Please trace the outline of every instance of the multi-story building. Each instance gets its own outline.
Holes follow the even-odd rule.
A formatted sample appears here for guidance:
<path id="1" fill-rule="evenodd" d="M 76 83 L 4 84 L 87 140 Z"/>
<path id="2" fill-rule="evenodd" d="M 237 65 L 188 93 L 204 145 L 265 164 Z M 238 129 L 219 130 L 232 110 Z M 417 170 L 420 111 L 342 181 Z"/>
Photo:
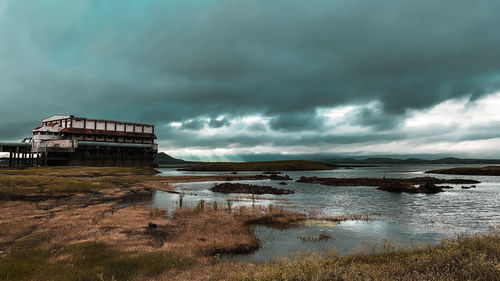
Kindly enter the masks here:
<path id="1" fill-rule="evenodd" d="M 70 115 L 56 115 L 42 120 L 41 125 L 33 129 L 31 138 L 25 139 L 23 143 L 31 143 L 31 148 L 28 156 L 21 155 L 23 164 L 27 161 L 31 163 L 35 162 L 39 165 L 67 165 L 98 166 L 152 166 L 158 148 L 155 142 L 154 125 L 138 123 L 87 118 Z M 26 148 L 19 146 L 17 150 L 19 155 L 19 147 L 25 154 Z M 15 161 L 19 162 L 18 155 L 14 155 Z M 11 154 L 17 152 L 11 150 Z"/>

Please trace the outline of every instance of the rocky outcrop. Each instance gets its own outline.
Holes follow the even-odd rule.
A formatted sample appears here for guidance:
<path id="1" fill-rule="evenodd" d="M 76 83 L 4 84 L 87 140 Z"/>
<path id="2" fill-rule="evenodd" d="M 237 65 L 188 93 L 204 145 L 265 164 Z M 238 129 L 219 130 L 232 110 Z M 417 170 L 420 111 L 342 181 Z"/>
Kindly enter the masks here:
<path id="1" fill-rule="evenodd" d="M 428 183 L 437 184 L 473 184 L 480 183 L 479 181 L 467 179 L 440 179 L 432 177 L 420 177 L 403 179 L 399 178 L 329 178 L 307 177 L 301 177 L 297 182 L 309 183 L 313 183 L 331 186 L 376 186 L 376 187 L 388 185 L 392 183 L 400 183 L 406 185 L 420 185 Z"/>
<path id="2" fill-rule="evenodd" d="M 282 180 L 280 181 L 287 180 L 291 180 L 293 179 L 288 176 L 289 175 L 282 176 L 274 174 L 270 174 L 272 175 L 268 178 L 271 180 Z"/>
<path id="3" fill-rule="evenodd" d="M 391 192 L 396 193 L 400 193 L 404 192 L 409 193 L 420 193 L 433 194 L 441 192 L 443 192 L 442 188 L 431 183 L 426 183 L 417 187 L 413 185 L 406 184 L 399 182 L 392 182 L 390 184 L 378 187 L 377 189 Z"/>
<path id="4" fill-rule="evenodd" d="M 281 189 L 274 188 L 270 186 L 264 186 L 247 184 L 235 183 L 222 183 L 214 186 L 209 189 L 214 192 L 225 193 L 234 193 L 261 194 L 274 194 L 276 195 L 291 194 L 295 192 L 291 190 Z"/>

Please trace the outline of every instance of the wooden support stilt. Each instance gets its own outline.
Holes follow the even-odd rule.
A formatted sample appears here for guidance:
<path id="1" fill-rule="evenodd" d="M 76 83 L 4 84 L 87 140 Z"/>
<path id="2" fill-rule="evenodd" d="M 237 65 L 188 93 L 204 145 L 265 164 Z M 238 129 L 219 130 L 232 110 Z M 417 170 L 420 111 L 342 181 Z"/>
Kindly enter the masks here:
<path id="1" fill-rule="evenodd" d="M 15 166 L 19 166 L 19 147 L 16 147 L 15 158 Z"/>

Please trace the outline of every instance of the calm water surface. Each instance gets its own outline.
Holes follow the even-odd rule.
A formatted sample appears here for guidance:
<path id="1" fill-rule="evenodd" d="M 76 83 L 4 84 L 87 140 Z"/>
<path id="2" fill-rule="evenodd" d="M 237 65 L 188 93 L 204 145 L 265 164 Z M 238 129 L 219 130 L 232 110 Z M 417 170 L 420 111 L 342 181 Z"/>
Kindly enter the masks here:
<path id="1" fill-rule="evenodd" d="M 423 174 L 426 170 L 456 167 L 461 165 L 389 165 L 385 166 L 325 171 L 304 171 L 284 172 L 294 179 L 304 176 L 331 177 L 377 177 L 404 178 L 426 176 L 432 176 L 442 178 L 458 178 L 475 179 L 483 182 L 474 189 L 460 189 L 461 185 L 450 185 L 455 187 L 438 194 L 396 194 L 378 190 L 373 187 L 333 187 L 289 181 L 287 186 L 280 186 L 278 181 L 238 181 L 244 183 L 260 184 L 294 190 L 296 194 L 286 195 L 264 195 L 256 197 L 254 204 L 280 206 L 305 212 L 316 210 L 325 215 L 362 214 L 372 217 L 375 221 L 347 221 L 335 226 L 305 226 L 284 230 L 280 230 L 259 226 L 255 227 L 255 232 L 262 242 L 262 248 L 251 255 L 233 257 L 230 259 L 260 262 L 282 256 L 291 256 L 295 251 L 312 250 L 321 251 L 327 248 L 336 248 L 339 253 L 343 254 L 374 247 L 388 240 L 395 244 L 408 245 L 427 243 L 437 243 L 443 238 L 452 238 L 459 234 L 471 234 L 488 231 L 490 227 L 500 226 L 500 177 L 443 175 L 435 175 Z M 185 194 L 184 205 L 194 206 L 201 200 L 211 203 L 216 202 L 221 206 L 225 206 L 228 199 L 234 200 L 233 207 L 253 205 L 250 195 L 214 193 L 207 190 L 217 182 L 175 184 L 175 190 Z M 178 206 L 179 195 L 157 191 L 149 206 L 168 209 L 171 214 Z M 183 172 L 172 169 L 160 169 L 163 175 L 207 175 L 228 174 L 217 172 Z M 316 236 L 323 231 L 332 235 L 332 239 L 319 242 L 303 242 L 298 238 L 302 235 Z M 261 172 L 240 172 L 240 174 L 258 174 Z"/>

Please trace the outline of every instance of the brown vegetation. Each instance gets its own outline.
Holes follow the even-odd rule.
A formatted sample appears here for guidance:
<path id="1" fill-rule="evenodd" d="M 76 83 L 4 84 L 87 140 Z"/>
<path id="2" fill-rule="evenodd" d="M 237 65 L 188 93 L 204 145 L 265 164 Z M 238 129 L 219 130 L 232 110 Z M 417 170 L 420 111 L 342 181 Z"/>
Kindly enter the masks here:
<path id="1" fill-rule="evenodd" d="M 314 236 L 302 235 L 298 238 L 305 242 L 315 242 L 319 241 L 328 240 L 332 238 L 331 234 L 324 232 L 323 232 L 316 236 Z"/>
<path id="2" fill-rule="evenodd" d="M 258 206 L 252 208 L 242 207 L 230 210 L 221 208 L 216 210 L 212 207 L 205 205 L 203 209 L 197 208 L 180 208 L 173 215 L 172 222 L 175 226 L 175 237 L 165 246 L 172 247 L 179 247 L 193 255 L 198 256 L 211 256 L 219 254 L 240 254 L 252 252 L 259 248 L 260 242 L 257 237 L 252 233 L 251 225 L 262 224 L 282 228 L 286 227 L 297 226 L 299 222 L 305 219 L 304 215 L 295 212 L 287 211 L 281 208 L 265 208 Z"/>

